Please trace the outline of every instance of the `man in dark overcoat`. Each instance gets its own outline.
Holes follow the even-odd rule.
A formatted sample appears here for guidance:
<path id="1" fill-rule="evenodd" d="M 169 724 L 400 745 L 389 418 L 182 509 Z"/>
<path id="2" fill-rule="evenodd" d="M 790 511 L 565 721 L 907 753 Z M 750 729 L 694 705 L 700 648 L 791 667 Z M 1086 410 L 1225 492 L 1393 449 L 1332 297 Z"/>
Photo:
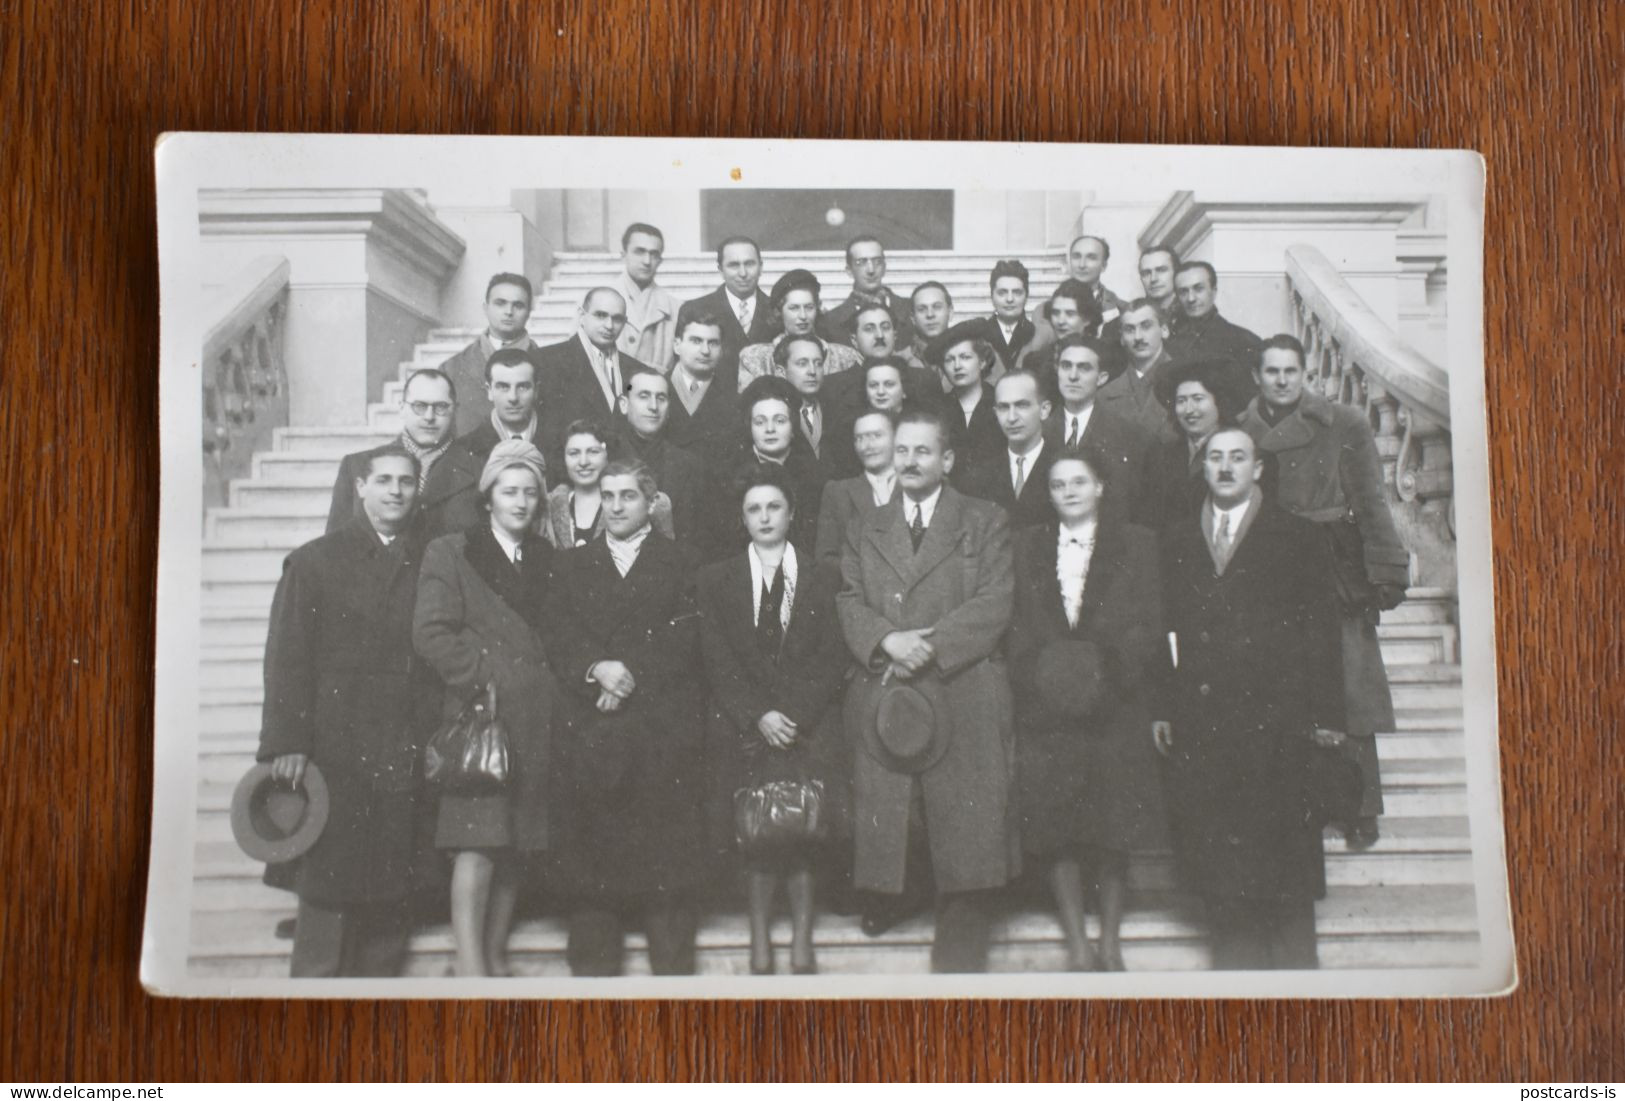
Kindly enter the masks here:
<path id="1" fill-rule="evenodd" d="M 355 487 L 373 455 L 390 448 L 403 448 L 418 458 L 420 470 L 416 509 L 421 522 L 434 531 L 444 531 L 440 518 L 443 503 L 456 488 L 440 462 L 451 448 L 457 407 L 456 393 L 450 378 L 437 369 L 421 369 L 410 374 L 403 388 L 400 412 L 403 429 L 398 437 L 383 445 L 346 455 L 341 461 L 332 496 L 326 532 L 332 532 L 363 516 Z"/>
<path id="2" fill-rule="evenodd" d="M 257 758 L 271 763 L 273 778 L 298 786 L 310 764 L 318 766 L 329 790 L 329 818 L 316 843 L 299 860 L 293 886 L 300 897 L 290 972 L 293 977 L 384 977 L 399 974 L 406 950 L 419 795 L 421 749 L 436 716 L 435 678 L 413 653 L 411 634 L 422 543 L 420 528 L 411 522 L 419 472 L 415 457 L 399 447 L 370 457 L 356 488 L 363 517 L 290 553 L 273 600 L 265 660 L 265 699 Z"/>
<path id="3" fill-rule="evenodd" d="M 1216 304 L 1218 280 L 1214 267 L 1205 261 L 1186 261 L 1179 266 L 1174 281 L 1179 307 L 1169 319 L 1170 334 L 1166 344 L 1167 353 L 1177 362 L 1222 360 L 1232 365 L 1227 375 L 1229 385 L 1245 391 L 1251 381 L 1251 370 L 1257 362 L 1262 341 L 1255 333 L 1221 316 Z"/>
<path id="4" fill-rule="evenodd" d="M 737 355 L 724 361 L 725 340 L 722 315 L 706 311 L 691 311 L 685 307 L 680 313 L 675 332 L 675 362 L 668 377 L 669 397 L 663 435 L 667 441 L 696 455 L 707 467 L 708 473 L 715 474 L 734 443 L 738 428 Z"/>
<path id="5" fill-rule="evenodd" d="M 671 412 L 671 380 L 652 367 L 638 363 L 627 376 L 625 393 L 619 400 L 620 415 L 615 424 L 616 438 L 611 448 L 612 458 L 635 458 L 646 465 L 671 503 L 674 538 L 690 545 L 697 553 L 706 553 L 718 537 L 709 527 L 717 505 L 715 484 L 701 456 L 672 442 L 668 428 Z"/>
<path id="6" fill-rule="evenodd" d="M 1409 577 L 1409 554 L 1397 533 L 1387 501 L 1382 468 L 1368 419 L 1353 407 L 1332 402 L 1304 388 L 1304 350 L 1298 339 L 1282 333 L 1265 341 L 1254 377 L 1260 391 L 1238 421 L 1277 462 L 1275 497 L 1283 508 L 1316 524 L 1331 552 L 1331 573 L 1339 599 L 1350 753 L 1361 766 L 1365 788 L 1357 820 L 1342 824 L 1349 843 L 1359 849 L 1376 842 L 1383 805 L 1375 734 L 1396 727 L 1392 698 L 1376 630 L 1381 614 L 1403 602 Z"/>
<path id="7" fill-rule="evenodd" d="M 1012 553 L 1006 516 L 995 504 L 962 495 L 943 481 L 953 462 L 947 427 L 937 412 L 913 408 L 902 415 L 896 437 L 897 496 L 850 526 L 842 560 L 843 588 L 836 602 L 845 639 L 859 666 L 850 684 L 845 715 L 849 732 L 876 725 L 879 705 L 892 681 L 912 686 L 933 702 L 933 749 L 921 765 L 887 760 L 868 737 L 854 740 L 855 887 L 892 896 L 904 895 L 909 875 L 919 869 L 934 880 L 938 911 L 931 963 L 936 971 L 985 971 L 990 930 L 985 893 L 1006 884 L 1020 868 L 1010 803 L 1014 756 L 1010 690 L 999 647 L 1013 603 Z M 911 845 L 929 854 L 923 862 L 909 859 Z"/>
<path id="8" fill-rule="evenodd" d="M 1055 515 L 1048 488 L 1048 470 L 1060 448 L 1056 442 L 1045 437 L 1045 423 L 1051 412 L 1051 403 L 1044 397 L 1042 384 L 1035 372 L 1022 367 L 1003 374 L 993 388 L 994 413 L 1005 444 L 994 456 L 986 457 L 974 474 L 957 485 L 968 495 L 997 503 L 1007 512 L 1012 526 L 1019 528 L 1052 521 Z"/>
<path id="9" fill-rule="evenodd" d="M 558 556 L 548 590 L 546 647 L 561 690 L 555 737 L 557 828 L 548 882 L 570 908 L 567 956 L 573 975 L 614 975 L 622 973 L 626 923 L 641 920 L 648 941 L 650 967 L 657 974 L 688 974 L 694 971 L 696 915 L 692 894 L 702 874 L 704 802 L 708 790 L 703 761 L 705 691 L 693 587 L 694 557 L 680 544 L 652 534 L 648 513 L 658 488 L 647 466 L 637 461 L 615 460 L 600 478 L 606 534 Z"/>
<path id="10" fill-rule="evenodd" d="M 1169 688 L 1153 705 L 1154 735 L 1167 763 L 1168 802 L 1177 855 L 1188 884 L 1205 902 L 1215 969 L 1314 968 L 1317 964 L 1313 902 L 1325 892 L 1320 830 L 1306 808 L 1309 757 L 1317 747 L 1341 744 L 1344 719 L 1338 632 L 1324 541 L 1309 524 L 1268 502 L 1256 484 L 1263 465 L 1248 433 L 1231 427 L 1215 432 L 1205 445 L 1204 470 L 1209 494 L 1200 511 L 1170 526 L 1163 535 L 1164 609 L 1173 666 Z"/>

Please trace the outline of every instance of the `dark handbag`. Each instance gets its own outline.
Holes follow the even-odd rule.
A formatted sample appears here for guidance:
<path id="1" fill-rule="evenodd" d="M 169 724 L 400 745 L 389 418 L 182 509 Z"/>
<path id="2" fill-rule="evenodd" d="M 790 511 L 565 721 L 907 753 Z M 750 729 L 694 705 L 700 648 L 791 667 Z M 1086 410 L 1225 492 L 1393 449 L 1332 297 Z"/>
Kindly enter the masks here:
<path id="1" fill-rule="evenodd" d="M 767 851 L 801 842 L 820 839 L 827 835 L 824 786 L 821 780 L 783 780 L 766 782 L 737 790 L 734 795 L 734 814 L 736 837 L 740 848 L 748 854 Z"/>
<path id="2" fill-rule="evenodd" d="M 473 794 L 492 791 L 504 787 L 509 777 L 509 752 L 507 735 L 497 715 L 494 681 L 465 706 L 459 714 L 436 731 L 424 749 L 425 779 L 450 794 Z"/>

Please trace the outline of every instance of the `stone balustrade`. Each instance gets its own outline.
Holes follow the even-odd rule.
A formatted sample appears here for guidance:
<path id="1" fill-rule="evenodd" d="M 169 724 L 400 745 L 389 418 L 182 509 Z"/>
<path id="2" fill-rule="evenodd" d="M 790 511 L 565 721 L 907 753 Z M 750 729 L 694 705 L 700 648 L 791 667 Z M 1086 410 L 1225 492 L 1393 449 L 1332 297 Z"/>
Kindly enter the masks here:
<path id="1" fill-rule="evenodd" d="M 1393 331 L 1318 249 L 1306 244 L 1287 248 L 1285 266 L 1293 331 L 1305 345 L 1307 384 L 1329 399 L 1358 408 L 1370 419 L 1384 467 L 1384 478 L 1396 524 L 1412 556 L 1412 585 L 1456 592 L 1456 549 L 1448 375 Z"/>
<path id="2" fill-rule="evenodd" d="M 284 257 L 263 256 L 247 264 L 212 300 L 213 317 L 206 331 L 201 366 L 203 408 L 204 506 L 226 504 L 229 480 L 247 474 L 254 452 L 271 448 L 272 431 L 289 423 L 289 390 L 284 343 L 289 281 L 289 263 Z"/>

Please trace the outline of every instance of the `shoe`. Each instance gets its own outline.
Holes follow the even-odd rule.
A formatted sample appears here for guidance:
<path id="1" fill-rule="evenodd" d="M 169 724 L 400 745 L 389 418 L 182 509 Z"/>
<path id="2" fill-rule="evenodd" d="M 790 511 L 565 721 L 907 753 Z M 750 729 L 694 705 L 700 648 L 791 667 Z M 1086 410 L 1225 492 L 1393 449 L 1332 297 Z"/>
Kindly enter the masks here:
<path id="1" fill-rule="evenodd" d="M 1362 817 L 1343 824 L 1343 830 L 1346 846 L 1353 851 L 1363 851 L 1372 847 L 1381 836 L 1376 817 Z"/>
<path id="2" fill-rule="evenodd" d="M 765 965 L 759 964 L 754 958 L 750 962 L 750 973 L 753 975 L 771 975 L 776 973 L 775 958 L 771 952 Z"/>
<path id="3" fill-rule="evenodd" d="M 796 975 L 812 975 L 820 973 L 816 959 L 814 959 L 804 964 L 792 961 L 792 973 Z"/>
<path id="4" fill-rule="evenodd" d="M 277 940 L 293 940 L 296 932 L 296 918 L 285 918 L 277 922 L 274 928 L 274 935 Z"/>
<path id="5" fill-rule="evenodd" d="M 889 907 L 863 911 L 860 921 L 860 927 L 863 933 L 871 938 L 881 936 L 893 929 L 905 919 L 905 915 Z"/>
<path id="6" fill-rule="evenodd" d="M 1108 951 L 1103 948 L 1099 950 L 1098 957 L 1100 961 L 1100 970 L 1107 972 L 1123 972 L 1127 970 L 1122 956 L 1120 946 Z"/>

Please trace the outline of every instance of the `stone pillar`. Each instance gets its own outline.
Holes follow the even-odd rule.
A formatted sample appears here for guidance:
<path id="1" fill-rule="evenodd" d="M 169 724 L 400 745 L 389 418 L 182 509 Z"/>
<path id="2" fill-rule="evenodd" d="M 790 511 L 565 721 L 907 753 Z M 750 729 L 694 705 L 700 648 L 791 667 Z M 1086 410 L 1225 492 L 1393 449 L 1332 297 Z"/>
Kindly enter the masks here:
<path id="1" fill-rule="evenodd" d="M 1198 199 L 1194 191 L 1175 192 L 1142 229 L 1136 242 L 1141 249 L 1157 244 L 1174 248 L 1182 259 L 1201 259 L 1213 264 L 1219 274 L 1218 307 L 1225 317 L 1264 336 L 1291 331 L 1292 324 L 1284 274 L 1286 248 L 1303 243 L 1318 248 L 1384 323 L 1397 330 L 1403 269 L 1398 259 L 1399 226 L 1426 208 L 1424 197 L 1360 201 L 1292 202 L 1250 200 Z"/>
<path id="2" fill-rule="evenodd" d="M 481 327 L 485 324 L 482 308 L 485 287 L 493 274 L 504 271 L 524 275 L 538 292 L 547 276 L 557 235 L 551 242 L 531 214 L 541 207 L 532 191 L 523 196 L 504 187 L 484 187 L 478 184 L 428 192 L 428 200 L 436 216 L 466 243 L 462 261 L 443 289 L 439 313 L 442 326 Z"/>
<path id="3" fill-rule="evenodd" d="M 465 249 L 464 241 L 431 212 L 421 197 L 407 191 L 368 189 L 207 190 L 200 197 L 200 227 L 206 284 L 221 285 L 259 256 L 280 256 L 289 262 L 285 355 L 289 379 L 289 423 L 296 426 L 360 423 L 367 409 L 433 325 L 438 325 L 442 289 L 454 273 Z"/>

